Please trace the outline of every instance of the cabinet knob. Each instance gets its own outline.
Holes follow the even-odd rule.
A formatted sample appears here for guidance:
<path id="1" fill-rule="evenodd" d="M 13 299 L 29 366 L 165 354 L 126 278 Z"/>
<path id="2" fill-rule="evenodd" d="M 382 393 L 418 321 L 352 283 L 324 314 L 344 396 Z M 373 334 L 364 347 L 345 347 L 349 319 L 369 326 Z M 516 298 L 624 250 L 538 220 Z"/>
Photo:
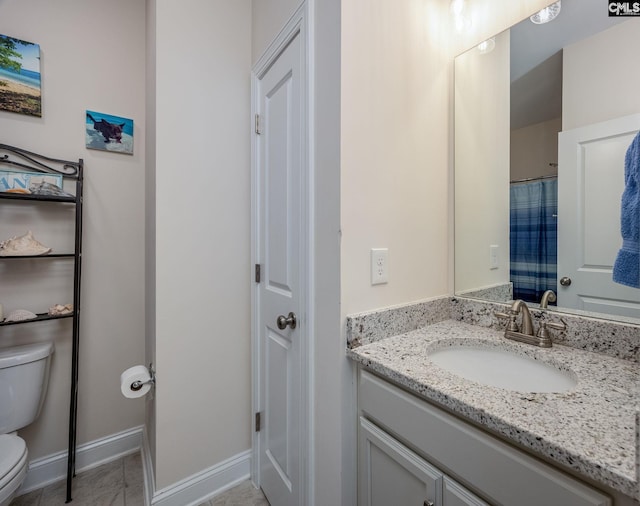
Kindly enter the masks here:
<path id="1" fill-rule="evenodd" d="M 570 286 L 572 282 L 571 278 L 565 276 L 560 279 L 560 284 L 563 286 Z"/>
<path id="2" fill-rule="evenodd" d="M 435 503 L 433 501 L 425 500 L 423 506 L 434 506 Z"/>

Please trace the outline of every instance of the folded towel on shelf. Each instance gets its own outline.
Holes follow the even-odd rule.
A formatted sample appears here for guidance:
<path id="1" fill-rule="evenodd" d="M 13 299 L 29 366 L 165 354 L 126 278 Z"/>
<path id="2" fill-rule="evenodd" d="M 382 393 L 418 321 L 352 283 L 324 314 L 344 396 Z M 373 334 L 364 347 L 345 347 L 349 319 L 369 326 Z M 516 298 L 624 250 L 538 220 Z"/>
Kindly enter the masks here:
<path id="1" fill-rule="evenodd" d="M 618 253 L 613 270 L 613 281 L 617 283 L 640 289 L 640 131 L 633 140 L 626 153 L 625 160 L 625 188 L 621 201 L 621 233 L 623 241 L 622 247 Z"/>

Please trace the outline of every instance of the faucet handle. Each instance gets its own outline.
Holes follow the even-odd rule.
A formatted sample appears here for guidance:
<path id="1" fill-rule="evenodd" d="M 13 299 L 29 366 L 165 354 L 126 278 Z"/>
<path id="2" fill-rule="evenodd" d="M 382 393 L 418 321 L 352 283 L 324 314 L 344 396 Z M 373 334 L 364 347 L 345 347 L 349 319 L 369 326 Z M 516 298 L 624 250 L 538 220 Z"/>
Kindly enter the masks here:
<path id="1" fill-rule="evenodd" d="M 509 319 L 506 330 L 514 332 L 518 332 L 519 328 L 516 321 L 518 313 L 510 309 L 509 308 L 508 313 L 500 312 L 494 312 L 495 316 L 502 319 Z"/>
<path id="2" fill-rule="evenodd" d="M 541 321 L 537 334 L 537 337 L 543 338 L 547 339 L 551 337 L 550 332 L 549 334 L 548 328 L 557 329 L 555 330 L 565 331 L 567 327 L 564 322 L 560 323 Z"/>
<path id="3" fill-rule="evenodd" d="M 537 337 L 547 339 L 549 338 L 550 334 L 547 328 L 548 323 L 544 321 L 541 321 L 538 330 L 536 334 Z"/>
<path id="4" fill-rule="evenodd" d="M 567 327 L 564 321 L 561 322 L 563 323 L 547 322 L 546 321 L 546 326 L 550 328 L 562 331 L 566 331 Z"/>

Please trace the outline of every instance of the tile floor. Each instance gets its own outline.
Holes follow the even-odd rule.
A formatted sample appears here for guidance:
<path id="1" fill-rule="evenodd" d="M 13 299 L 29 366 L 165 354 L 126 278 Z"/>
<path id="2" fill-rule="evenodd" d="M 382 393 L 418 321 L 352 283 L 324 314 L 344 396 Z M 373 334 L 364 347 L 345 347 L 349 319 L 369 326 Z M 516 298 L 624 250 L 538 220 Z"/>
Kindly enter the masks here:
<path id="1" fill-rule="evenodd" d="M 144 506 L 144 491 L 141 455 L 137 453 L 85 472 L 79 473 L 73 482 L 73 500 L 69 506 Z M 200 505 L 201 506 L 269 506 L 268 502 L 260 490 L 255 489 L 249 480 L 234 488 Z M 66 494 L 66 481 L 61 481 L 18 497 L 13 500 L 10 506 L 61 506 L 65 504 Z"/>
<path id="2" fill-rule="evenodd" d="M 255 488 L 250 481 L 246 481 L 241 484 L 214 498 L 207 502 L 203 503 L 198 506 L 269 506 L 269 503 L 261 491 L 261 490 Z"/>

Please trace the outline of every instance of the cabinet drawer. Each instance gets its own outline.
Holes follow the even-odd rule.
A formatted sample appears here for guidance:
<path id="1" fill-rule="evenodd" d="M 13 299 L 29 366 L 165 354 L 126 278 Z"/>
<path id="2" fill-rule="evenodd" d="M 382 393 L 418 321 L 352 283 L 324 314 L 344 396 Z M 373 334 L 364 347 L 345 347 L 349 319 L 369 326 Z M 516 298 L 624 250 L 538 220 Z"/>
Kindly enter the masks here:
<path id="1" fill-rule="evenodd" d="M 406 441 L 427 460 L 487 499 L 493 504 L 525 506 L 537 506 L 541 504 L 569 506 L 610 506 L 612 500 L 600 492 L 563 473 L 473 426 L 361 369 L 359 385 L 359 407 L 363 417 L 372 419 L 402 440 Z"/>

